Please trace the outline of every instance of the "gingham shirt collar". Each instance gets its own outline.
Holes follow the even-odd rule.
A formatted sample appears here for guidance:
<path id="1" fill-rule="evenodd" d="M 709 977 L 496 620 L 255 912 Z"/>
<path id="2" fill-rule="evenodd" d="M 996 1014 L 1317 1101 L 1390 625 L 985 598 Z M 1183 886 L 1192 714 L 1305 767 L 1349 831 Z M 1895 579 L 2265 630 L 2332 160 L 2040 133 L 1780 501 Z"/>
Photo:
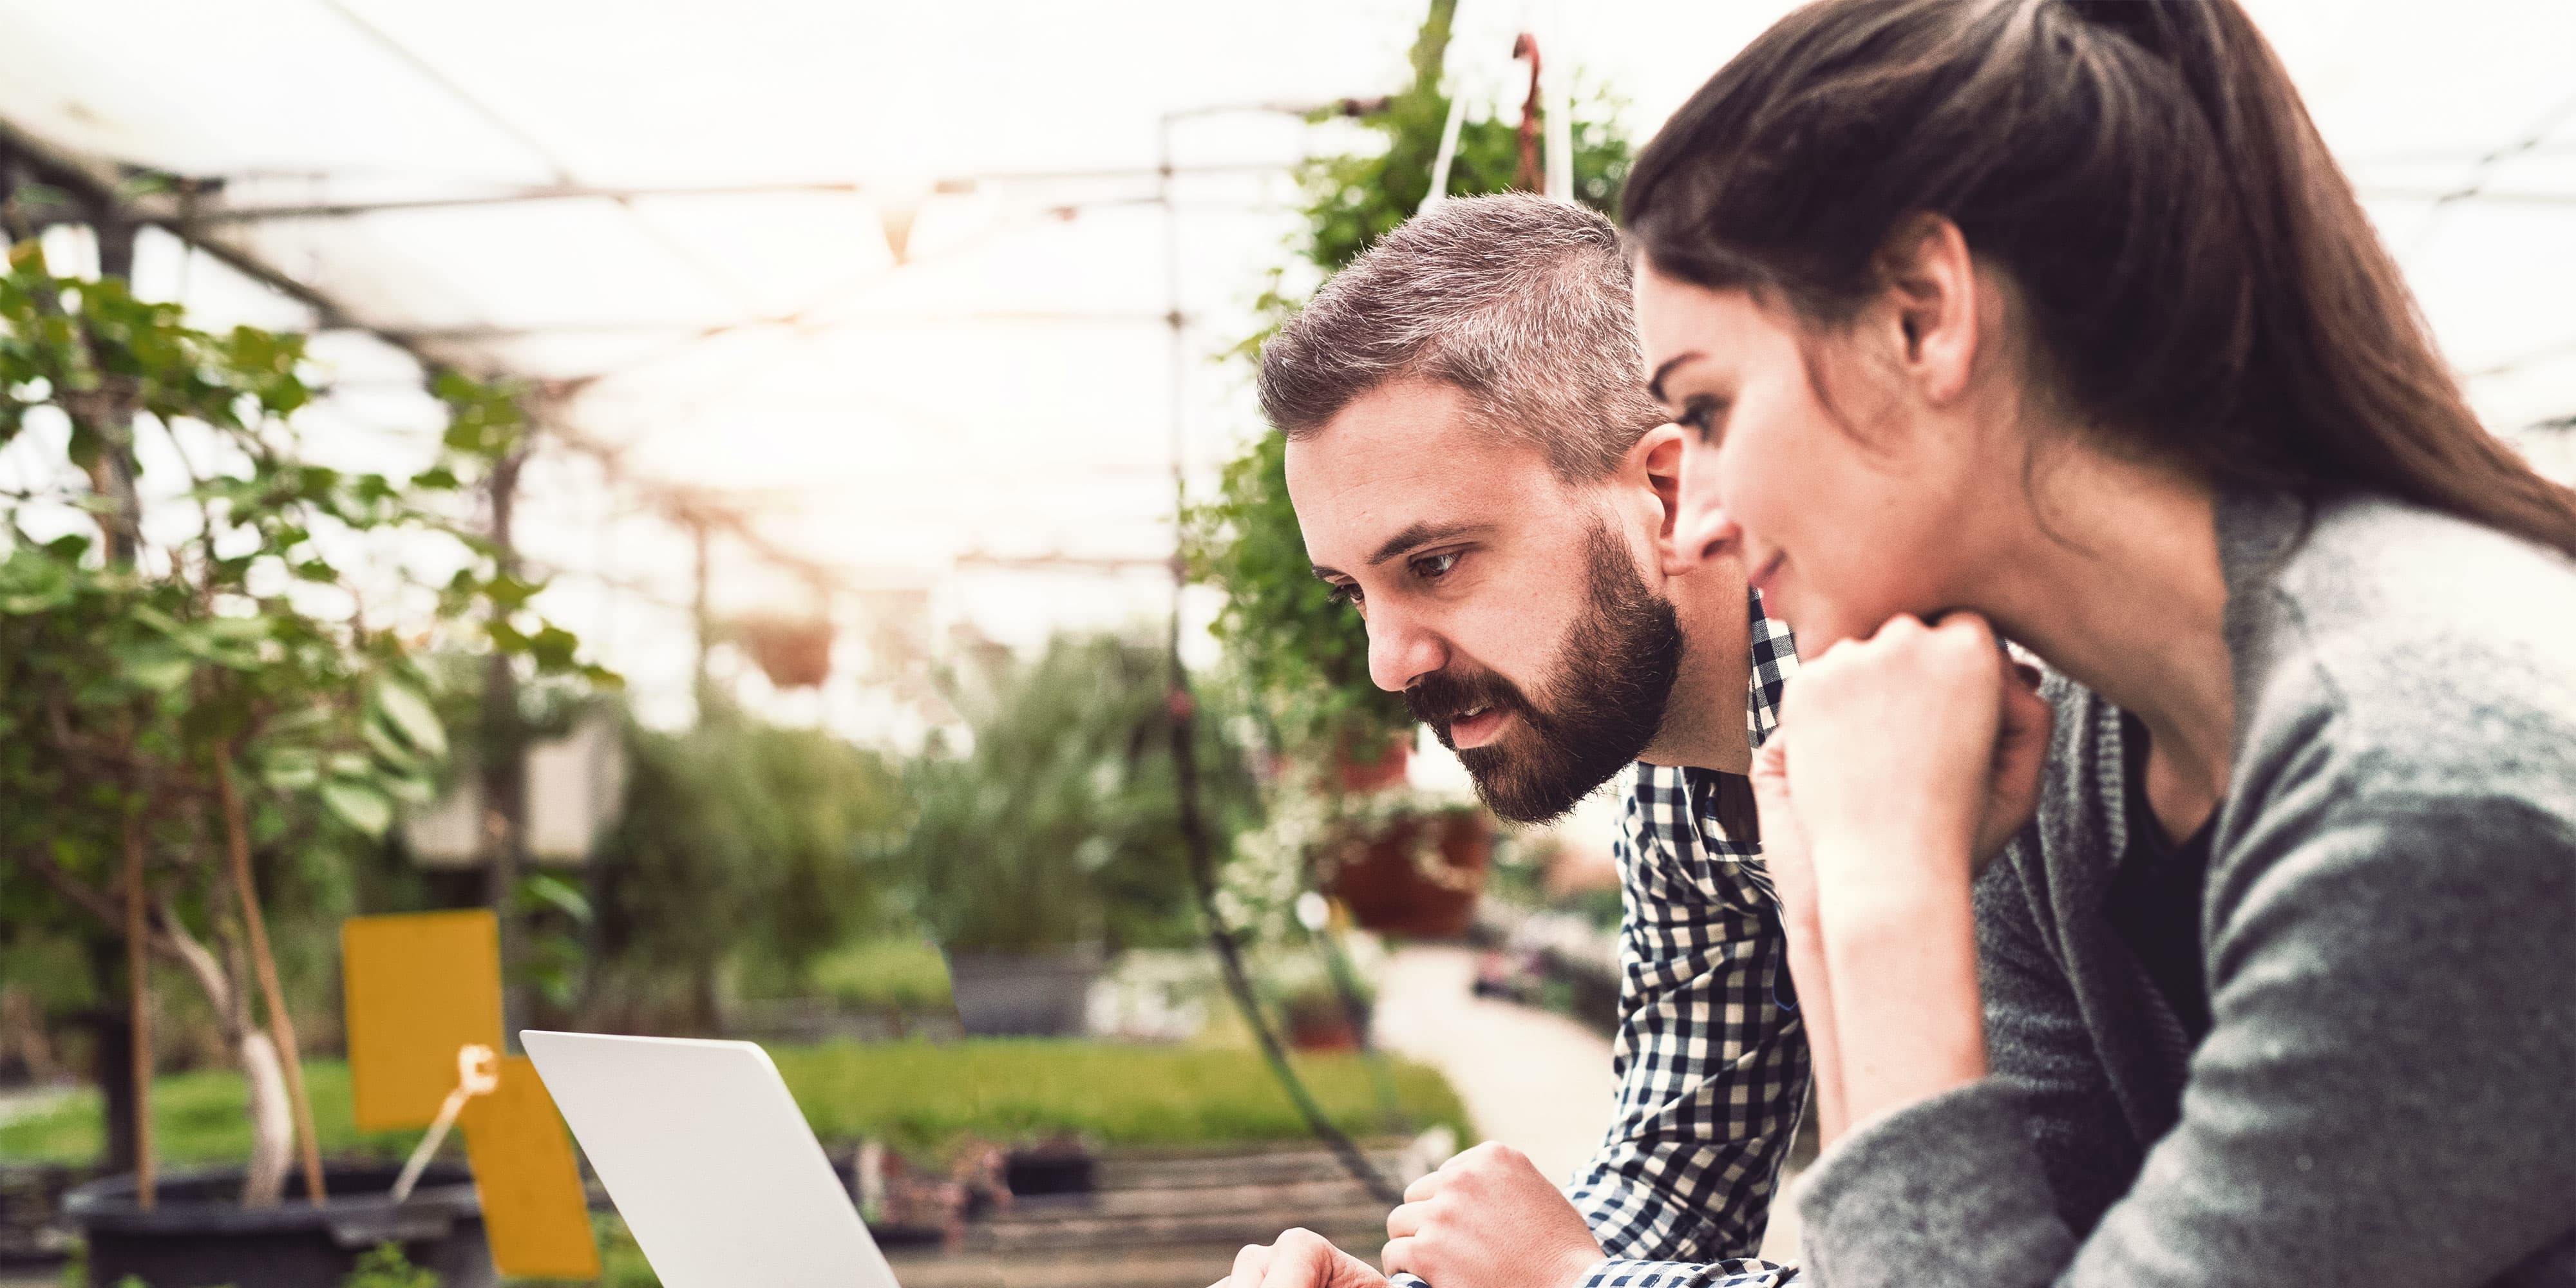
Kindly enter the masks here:
<path id="1" fill-rule="evenodd" d="M 1768 901 L 1776 900 L 1758 845 L 1727 837 L 1718 821 L 1715 794 L 1718 772 L 1694 767 L 1658 766 L 1640 762 L 1636 765 L 1638 795 L 1646 799 L 1689 800 L 1689 811 L 1646 809 L 1641 823 L 1654 840 L 1673 853 L 1703 852 L 1716 862 L 1738 862 L 1742 876 Z M 1776 727 L 1787 682 L 1798 666 L 1794 640 L 1786 623 L 1767 614 L 1759 591 L 1748 592 L 1748 644 L 1750 665 L 1747 689 L 1747 727 L 1751 745 L 1759 747 Z"/>

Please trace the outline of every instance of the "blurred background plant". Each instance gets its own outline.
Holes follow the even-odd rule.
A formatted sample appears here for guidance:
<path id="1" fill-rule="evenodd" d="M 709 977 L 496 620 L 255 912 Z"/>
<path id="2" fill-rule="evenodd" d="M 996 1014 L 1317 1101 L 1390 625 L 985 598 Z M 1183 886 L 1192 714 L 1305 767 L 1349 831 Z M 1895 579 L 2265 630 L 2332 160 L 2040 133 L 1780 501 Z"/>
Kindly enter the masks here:
<path id="1" fill-rule="evenodd" d="M 219 335 L 191 328 L 178 304 L 137 300 L 119 277 L 57 277 L 33 242 L 12 247 L 0 286 L 0 446 L 39 444 L 19 459 L 28 484 L 4 494 L 0 597 L 0 847 L 19 877 L 0 888 L 0 952 L 84 965 L 38 1000 L 88 1009 L 89 1062 L 109 1104 L 111 1166 L 150 1167 L 138 1096 L 159 1051 L 150 1029 L 153 962 L 177 965 L 249 1086 L 248 1206 L 277 1201 L 297 1135 L 314 1170 L 313 1129 L 281 967 L 309 972 L 337 914 L 349 906 L 351 858 L 383 840 L 400 804 L 429 801 L 449 746 L 419 656 L 426 641 L 449 638 L 546 672 L 614 682 L 577 659 L 574 637 L 524 611 L 537 586 L 512 576 L 461 523 L 455 497 L 512 452 L 520 425 L 513 393 L 449 375 L 439 382 L 451 419 L 433 460 L 408 476 L 331 468 L 310 451 L 292 418 L 311 401 L 301 338 L 241 325 Z"/>
<path id="2" fill-rule="evenodd" d="M 1033 659 L 996 658 L 952 683 L 963 731 L 936 741 L 908 767 L 905 783 L 911 826 L 885 859 L 910 879 L 910 913 L 935 941 L 954 952 L 1021 953 L 1095 946 L 1110 951 L 1188 943 L 1192 933 L 1171 752 L 1169 668 L 1160 642 L 1116 635 L 1060 636 Z M 1221 847 L 1248 820 L 1253 802 L 1250 771 L 1224 720 L 1203 720 L 1196 741 L 1202 809 Z"/>

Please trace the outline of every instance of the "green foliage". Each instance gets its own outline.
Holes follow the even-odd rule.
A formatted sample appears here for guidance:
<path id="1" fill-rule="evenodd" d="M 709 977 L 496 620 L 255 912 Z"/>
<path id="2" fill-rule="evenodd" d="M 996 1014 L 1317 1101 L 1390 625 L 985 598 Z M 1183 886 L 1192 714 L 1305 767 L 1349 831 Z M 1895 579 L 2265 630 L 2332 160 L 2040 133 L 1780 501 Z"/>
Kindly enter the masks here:
<path id="1" fill-rule="evenodd" d="M 1058 637 L 1035 662 L 999 661 L 968 681 L 956 697 L 972 733 L 963 754 L 924 753 L 908 768 L 905 787 L 915 811 L 909 830 L 889 857 L 915 891 L 913 913 L 949 950 L 1023 952 L 1095 943 L 1114 948 L 1179 940 L 1190 896 L 1172 763 L 1170 666 L 1160 646 L 1107 635 Z M 1202 809 L 1219 845 L 1250 799 L 1249 771 L 1214 721 L 1201 721 L 1197 740 Z"/>
<path id="2" fill-rule="evenodd" d="M 1306 1139 L 1309 1130 L 1256 1053 L 1248 1049 L 1212 1049 L 1035 1040 L 977 1040 L 952 1043 L 831 1044 L 772 1053 L 817 1134 L 829 1142 L 878 1137 L 906 1149 L 933 1153 L 964 1135 L 1003 1141 L 1036 1140 L 1071 1131 L 1110 1146 L 1175 1146 Z M 1296 1068 L 1336 1124 L 1365 1134 L 1381 1122 L 1369 1072 L 1354 1055 L 1299 1056 Z M 1426 1066 L 1398 1061 L 1394 1072 L 1403 1103 L 1416 1121 L 1467 1128 L 1463 1106 L 1441 1075 Z"/>
<path id="3" fill-rule="evenodd" d="M 1296 1140 L 1308 1136 L 1305 1124 L 1254 1051 L 1088 1042 L 996 1039 L 953 1042 L 830 1043 L 812 1046 L 771 1046 L 771 1054 L 816 1133 L 829 1144 L 879 1137 L 907 1150 L 937 1152 L 964 1136 L 1001 1141 L 1035 1140 L 1070 1131 L 1112 1146 L 1154 1147 Z M 166 1158 L 180 1164 L 236 1158 L 247 1134 L 239 1124 L 244 1088 L 239 1074 L 214 1071 L 162 1077 L 156 1086 L 156 1128 Z M 86 1091 L 42 1113 L 0 1125 L 0 1160 L 77 1163 L 89 1157 L 102 1130 L 98 1098 Z M 324 1154 L 398 1160 L 414 1142 L 416 1132 L 360 1136 L 352 1124 L 346 1066 L 335 1060 L 308 1063 Z M 1370 1073 L 1356 1055 L 1298 1056 L 1297 1069 L 1335 1122 L 1353 1131 L 1371 1132 L 1381 1120 Z M 1393 1073 L 1407 1114 L 1420 1125 L 1442 1122 L 1467 1132 L 1463 1105 L 1436 1069 L 1397 1061 Z"/>
<path id="4" fill-rule="evenodd" d="M 458 427 L 429 467 L 407 478 L 332 468 L 314 459 L 291 417 L 311 402 L 301 338 L 241 326 L 220 334 L 190 328 L 179 305 L 136 299 L 123 281 L 55 277 L 30 242 L 11 249 L 0 282 L 0 436 L 30 485 L 0 494 L 0 861 L 17 870 L 0 887 L 0 958 L 57 950 L 66 925 L 106 935 L 128 847 L 139 850 L 157 938 L 212 941 L 202 963 L 222 981 L 217 1019 L 230 1033 L 249 1026 L 241 927 L 224 856 L 235 843 L 249 847 L 282 939 L 329 922 L 348 891 L 348 856 L 375 849 L 401 806 L 431 800 L 449 747 L 414 641 L 451 635 L 522 657 L 538 671 L 607 677 L 577 662 L 570 636 L 526 611 L 526 585 L 502 575 L 482 543 L 455 528 L 456 492 L 487 476 L 517 444 L 514 395 L 450 376 L 440 382 Z M 409 580 L 395 546 L 460 569 L 436 589 Z M 179 476 L 143 487 L 145 462 Z"/>
<path id="5" fill-rule="evenodd" d="M 231 1070 L 200 1070 L 156 1079 L 153 1121 L 157 1155 L 171 1167 L 239 1162 L 252 1140 L 244 1081 Z M 0 1161 L 82 1165 L 94 1160 L 104 1141 L 101 1102 L 95 1090 L 82 1089 L 43 1110 L 0 1123 Z M 355 1127 L 347 1065 L 337 1060 L 310 1060 L 304 1065 L 323 1154 L 399 1162 L 417 1142 L 418 1131 L 360 1133 Z"/>
<path id="6" fill-rule="evenodd" d="M 1312 756 L 1336 747 L 1373 748 L 1411 723 L 1399 699 L 1376 688 L 1367 675 L 1367 635 L 1358 617 L 1314 578 L 1284 481 L 1284 440 L 1265 432 L 1224 468 L 1214 498 L 1192 508 L 1186 520 L 1185 555 L 1192 578 L 1223 590 L 1227 600 L 1213 628 L 1285 749 Z M 1299 168 L 1305 230 L 1292 244 L 1295 261 L 1328 274 L 1340 269 L 1417 211 L 1426 193 L 1450 103 L 1439 91 L 1438 74 L 1454 4 L 1435 3 L 1413 50 L 1416 81 L 1359 124 L 1384 137 L 1384 147 L 1312 158 Z M 1632 155 L 1617 122 L 1618 104 L 1604 95 L 1577 93 L 1570 109 L 1575 195 L 1587 205 L 1612 213 Z M 1520 161 L 1516 104 L 1506 114 L 1469 112 L 1453 159 L 1448 195 L 1465 196 L 1513 189 Z M 1234 351 L 1241 361 L 1257 361 L 1260 344 L 1299 306 L 1284 268 L 1274 271 L 1260 305 L 1271 324 Z"/>
<path id="7" fill-rule="evenodd" d="M 858 938 L 815 958 L 803 982 L 746 970 L 744 992 L 754 996 L 786 996 L 799 992 L 831 1000 L 843 1006 L 863 1010 L 942 1011 L 953 1005 L 948 969 L 939 949 L 919 936 L 889 935 Z"/>
<path id="8" fill-rule="evenodd" d="M 342 1288 L 439 1288 L 439 1276 L 429 1268 L 415 1266 L 408 1260 L 399 1244 L 388 1241 L 380 1243 L 360 1256 L 354 1272 L 343 1280 Z"/>
<path id="9" fill-rule="evenodd" d="M 630 728 L 627 805 L 592 857 L 600 954 L 590 965 L 610 988 L 628 997 L 649 997 L 681 981 L 708 988 L 722 967 L 735 961 L 797 989 L 822 954 L 885 923 L 889 878 L 871 862 L 899 820 L 898 776 L 881 757 L 821 731 L 777 728 L 718 707 L 696 728 L 673 735 Z"/>

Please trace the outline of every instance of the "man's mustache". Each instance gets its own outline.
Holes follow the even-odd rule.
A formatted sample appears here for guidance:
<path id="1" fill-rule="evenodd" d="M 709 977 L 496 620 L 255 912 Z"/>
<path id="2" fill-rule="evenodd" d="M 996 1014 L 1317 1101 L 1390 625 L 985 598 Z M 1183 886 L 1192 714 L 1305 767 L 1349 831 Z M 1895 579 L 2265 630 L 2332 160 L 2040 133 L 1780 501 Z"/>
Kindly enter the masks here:
<path id="1" fill-rule="evenodd" d="M 1461 676 L 1442 670 L 1421 678 L 1403 692 L 1405 703 L 1415 719 L 1434 728 L 1445 738 L 1448 724 L 1469 712 L 1487 708 L 1533 714 L 1531 706 L 1515 686 L 1500 676 L 1480 672 Z"/>

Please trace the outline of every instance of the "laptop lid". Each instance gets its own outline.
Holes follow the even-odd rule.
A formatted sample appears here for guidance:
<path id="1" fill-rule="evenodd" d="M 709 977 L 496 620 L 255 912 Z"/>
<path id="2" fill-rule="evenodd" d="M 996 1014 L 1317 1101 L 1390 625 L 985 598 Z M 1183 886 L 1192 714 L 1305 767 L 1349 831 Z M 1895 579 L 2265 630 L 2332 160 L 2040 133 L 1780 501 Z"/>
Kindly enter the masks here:
<path id="1" fill-rule="evenodd" d="M 665 1288 L 896 1288 L 896 1281 L 765 1050 L 750 1042 L 648 1038 L 523 1030 L 522 1043 L 589 1161 Z"/>

